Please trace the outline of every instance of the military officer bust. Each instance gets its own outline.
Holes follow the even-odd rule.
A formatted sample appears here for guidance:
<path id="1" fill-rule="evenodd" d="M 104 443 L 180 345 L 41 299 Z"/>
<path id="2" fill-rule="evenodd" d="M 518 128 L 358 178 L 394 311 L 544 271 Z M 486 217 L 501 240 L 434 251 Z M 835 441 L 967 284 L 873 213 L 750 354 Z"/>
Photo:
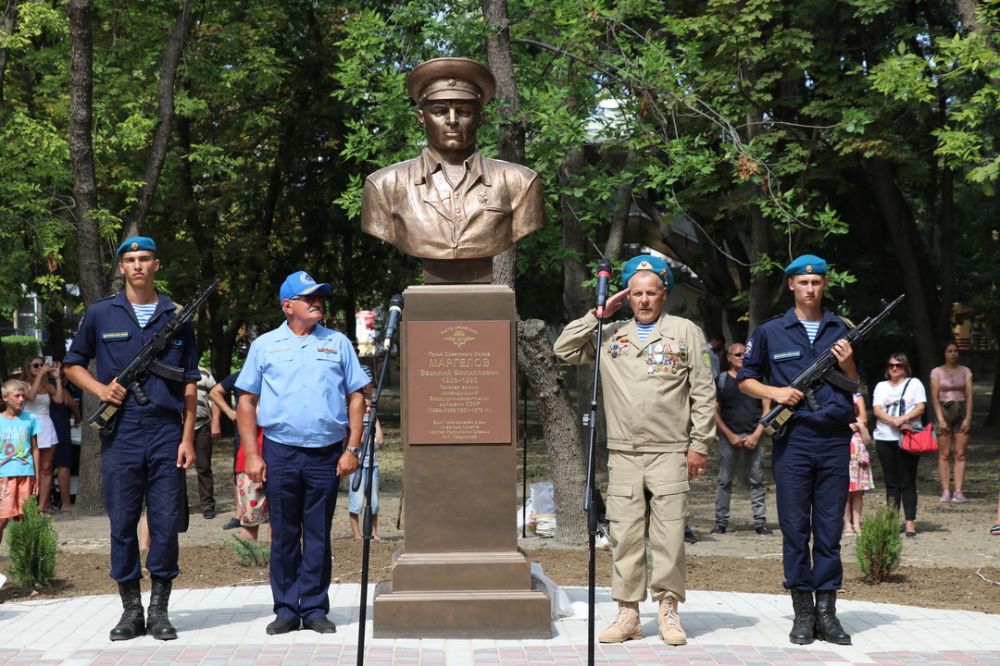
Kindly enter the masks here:
<path id="1" fill-rule="evenodd" d="M 362 231 L 392 244 L 404 253 L 423 259 L 426 275 L 429 265 L 454 262 L 488 267 L 492 264 L 489 260 L 543 225 L 543 197 L 538 175 L 524 166 L 486 158 L 476 149 L 476 131 L 481 124 L 483 109 L 495 93 L 495 79 L 489 70 L 477 62 L 463 58 L 438 58 L 420 64 L 407 76 L 407 92 L 418 108 L 417 117 L 427 136 L 427 145 L 418 157 L 383 168 L 365 179 L 362 210 Z"/>

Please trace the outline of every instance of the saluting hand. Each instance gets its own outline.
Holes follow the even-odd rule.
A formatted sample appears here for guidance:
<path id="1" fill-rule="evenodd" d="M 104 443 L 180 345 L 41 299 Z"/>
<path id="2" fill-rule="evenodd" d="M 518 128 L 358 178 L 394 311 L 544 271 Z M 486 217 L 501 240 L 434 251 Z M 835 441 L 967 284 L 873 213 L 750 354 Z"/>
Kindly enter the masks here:
<path id="1" fill-rule="evenodd" d="M 628 289 L 623 289 L 610 296 L 606 301 L 604 311 L 604 317 L 608 318 L 612 316 L 621 309 L 628 296 Z"/>

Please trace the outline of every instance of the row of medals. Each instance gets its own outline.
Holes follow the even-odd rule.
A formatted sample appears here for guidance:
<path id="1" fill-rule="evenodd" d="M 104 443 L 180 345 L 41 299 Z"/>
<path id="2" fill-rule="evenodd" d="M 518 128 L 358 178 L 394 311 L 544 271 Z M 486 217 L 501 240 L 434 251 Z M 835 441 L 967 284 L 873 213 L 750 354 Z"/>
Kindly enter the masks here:
<path id="1" fill-rule="evenodd" d="M 674 352 L 672 343 L 656 343 L 648 347 L 646 353 L 647 374 L 653 374 L 657 372 L 670 372 L 676 374 L 678 370 L 678 365 L 687 361 L 687 349 L 686 344 L 683 340 L 678 343 L 678 349 Z M 628 337 L 622 337 L 612 342 L 609 347 L 609 352 L 612 359 L 616 359 L 621 355 L 626 353 L 630 343 Z"/>

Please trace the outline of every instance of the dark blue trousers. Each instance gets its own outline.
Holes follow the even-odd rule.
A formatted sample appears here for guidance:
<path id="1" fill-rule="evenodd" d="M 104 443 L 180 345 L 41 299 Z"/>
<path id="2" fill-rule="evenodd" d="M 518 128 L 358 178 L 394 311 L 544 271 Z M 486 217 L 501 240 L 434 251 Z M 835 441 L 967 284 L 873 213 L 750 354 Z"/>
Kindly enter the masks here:
<path id="1" fill-rule="evenodd" d="M 177 454 L 182 435 L 181 415 L 148 407 L 127 407 L 120 412 L 117 427 L 111 436 L 102 436 L 101 462 L 104 499 L 110 522 L 111 552 L 111 577 L 119 582 L 141 579 L 140 558 L 137 529 L 144 502 L 147 507 L 150 544 L 146 565 L 152 576 L 172 580 L 178 576 L 178 527 L 184 502 L 185 482 L 184 469 L 177 467 Z"/>
<path id="2" fill-rule="evenodd" d="M 340 443 L 320 449 L 290 446 L 264 438 L 263 457 L 268 469 L 265 487 L 271 526 L 270 580 L 275 614 L 279 617 L 307 622 L 327 615 L 330 607 L 328 594 L 331 577 L 331 522 L 333 517 L 339 480 L 335 470 L 341 451 Z"/>
<path id="3" fill-rule="evenodd" d="M 849 485 L 850 427 L 834 425 L 820 428 L 794 422 L 784 436 L 774 440 L 772 458 L 779 523 L 783 538 L 783 564 L 786 588 L 803 591 L 838 590 L 842 585 L 843 569 L 840 554 L 840 541 Z"/>

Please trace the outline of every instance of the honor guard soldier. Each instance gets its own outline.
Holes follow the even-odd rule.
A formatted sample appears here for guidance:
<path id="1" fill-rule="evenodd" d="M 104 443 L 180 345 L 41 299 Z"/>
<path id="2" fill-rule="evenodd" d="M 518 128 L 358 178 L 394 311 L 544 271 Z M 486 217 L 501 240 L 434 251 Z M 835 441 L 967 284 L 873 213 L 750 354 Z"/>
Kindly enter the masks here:
<path id="1" fill-rule="evenodd" d="M 851 426 L 855 419 L 852 390 L 824 382 L 810 398 L 789 384 L 829 348 L 849 383 L 859 381 L 851 346 L 844 338 L 849 328 L 842 319 L 823 307 L 822 300 L 826 285 L 827 262 L 814 255 L 800 255 L 785 268 L 788 289 L 794 294 L 794 305 L 781 316 L 762 322 L 747 341 L 742 366 L 737 376 L 742 391 L 752 397 L 797 407 L 782 431 L 773 437 L 772 458 L 779 523 L 783 537 L 784 586 L 790 590 L 795 614 L 790 640 L 796 644 L 809 644 L 816 638 L 843 645 L 852 643 L 836 616 L 836 594 L 844 579 L 840 551 L 843 515 L 848 493 Z"/>
<path id="2" fill-rule="evenodd" d="M 659 630 L 662 641 L 673 646 L 687 643 L 677 606 L 686 599 L 686 567 L 684 537 L 689 479 L 704 474 L 709 444 L 715 439 L 715 391 L 704 333 L 692 321 L 663 313 L 663 305 L 673 285 L 673 276 L 664 259 L 642 254 L 625 263 L 622 273 L 623 289 L 606 300 L 605 315 L 612 316 L 628 299 L 634 318 L 604 325 L 600 374 L 607 430 L 609 479 L 606 506 L 613 555 L 612 595 L 619 605 L 619 615 L 599 636 L 600 643 L 616 643 L 643 638 L 638 605 L 649 594 L 659 605 Z M 595 360 L 594 331 L 600 321 L 593 311 L 567 325 L 553 347 L 556 355 L 573 364 Z M 652 554 L 652 568 L 647 570 L 646 546 L 647 530 Z"/>
<path id="3" fill-rule="evenodd" d="M 145 343 L 174 316 L 177 305 L 155 290 L 154 281 L 160 265 L 153 239 L 133 236 L 117 247 L 118 267 L 125 279 L 125 289 L 90 306 L 64 360 L 68 379 L 108 404 L 121 405 L 113 431 L 101 433 L 101 463 L 104 498 L 111 530 L 111 577 L 117 582 L 124 610 L 121 620 L 110 632 L 110 640 L 127 640 L 147 632 L 160 641 L 178 637 L 167 615 L 172 581 L 178 574 L 178 533 L 185 496 L 185 470 L 194 463 L 195 387 L 200 376 L 193 327 L 188 322 L 157 360 L 179 369 L 180 381 L 150 374 L 141 387 L 149 402 L 140 406 L 135 394 L 116 382 L 119 371 L 137 355 Z M 137 527 L 145 502 L 151 542 L 145 564 L 152 577 L 147 623 L 144 619 L 140 593 L 141 568 Z M 91 360 L 96 360 L 96 377 L 86 369 Z"/>
<path id="4" fill-rule="evenodd" d="M 328 619 L 331 575 L 331 526 L 340 478 L 358 469 L 365 403 L 362 390 L 370 381 L 347 337 L 320 324 L 324 316 L 324 296 L 332 290 L 328 283 L 317 283 L 304 270 L 289 275 L 280 288 L 280 304 L 287 322 L 255 339 L 235 385 L 241 392 L 236 410 L 246 474 L 256 483 L 264 483 L 272 533 L 269 574 L 276 618 L 266 628 L 267 635 L 285 634 L 302 626 L 318 633 L 335 633 L 335 624 Z M 257 450 L 257 425 L 264 429 L 263 456 Z"/>

